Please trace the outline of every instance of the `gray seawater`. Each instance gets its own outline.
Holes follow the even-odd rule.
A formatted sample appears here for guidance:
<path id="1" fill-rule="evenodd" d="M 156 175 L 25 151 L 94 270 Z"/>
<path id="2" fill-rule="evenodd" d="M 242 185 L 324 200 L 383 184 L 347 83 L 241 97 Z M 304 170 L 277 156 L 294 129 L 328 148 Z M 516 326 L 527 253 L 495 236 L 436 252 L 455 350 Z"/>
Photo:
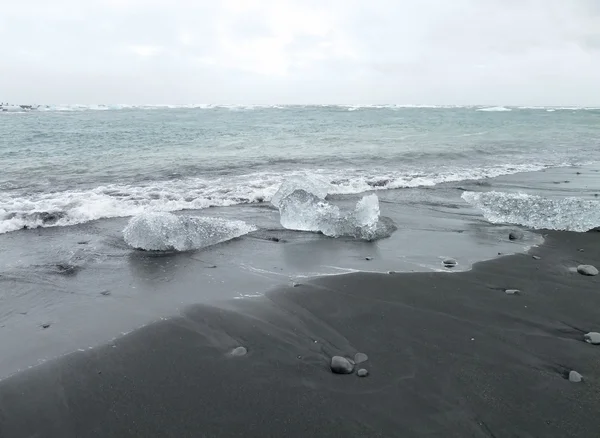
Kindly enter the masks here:
<path id="1" fill-rule="evenodd" d="M 335 106 L 325 107 L 74 107 L 49 107 L 37 111 L 0 113 L 0 378 L 49 359 L 106 342 L 137 327 L 174 314 L 189 304 L 256 296 L 277 285 L 302 282 L 311 277 L 357 271 L 417 271 L 446 270 L 441 262 L 450 256 L 459 262 L 452 272 L 467 269 L 477 261 L 522 251 L 541 242 L 540 235 L 527 233 L 523 241 L 509 242 L 508 231 L 516 226 L 581 230 L 600 225 L 600 109 L 432 108 Z M 332 184 L 327 201 L 350 210 L 365 192 L 377 193 L 381 213 L 398 227 L 390 237 L 372 243 L 349 237 L 333 239 L 319 234 L 286 230 L 281 226 L 279 212 L 268 201 L 289 176 L 319 177 Z M 133 214 L 170 211 L 183 218 L 177 225 L 192 235 L 174 236 L 186 246 L 197 237 L 205 242 L 203 224 L 211 224 L 209 240 L 220 243 L 194 251 L 143 252 L 132 249 L 122 235 Z M 222 233 L 234 227 L 236 236 L 247 231 L 235 221 L 243 221 L 255 231 L 224 242 Z"/>
<path id="2" fill-rule="evenodd" d="M 503 108 L 429 108 L 338 106 L 244 107 L 145 107 L 72 106 L 68 107 L 45 107 L 37 111 L 0 113 L 0 234 L 27 227 L 81 224 L 97 219 L 135 215 L 147 211 L 174 211 L 269 201 L 283 180 L 292 175 L 318 175 L 332 183 L 331 194 L 354 194 L 367 191 L 431 186 L 450 181 L 473 180 L 552 167 L 594 162 L 600 160 L 599 133 L 600 109 Z"/>

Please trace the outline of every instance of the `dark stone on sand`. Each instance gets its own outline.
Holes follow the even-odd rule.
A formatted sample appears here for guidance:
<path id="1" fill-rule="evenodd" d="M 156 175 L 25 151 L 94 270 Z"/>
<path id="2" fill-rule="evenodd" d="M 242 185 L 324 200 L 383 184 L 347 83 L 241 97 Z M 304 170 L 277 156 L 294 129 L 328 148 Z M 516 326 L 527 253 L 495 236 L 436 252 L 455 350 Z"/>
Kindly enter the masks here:
<path id="1" fill-rule="evenodd" d="M 512 240 L 519 240 L 523 239 L 524 235 L 524 234 L 522 231 L 518 230 L 514 230 L 509 233 L 509 239 Z"/>
<path id="2" fill-rule="evenodd" d="M 579 265 L 577 268 L 577 272 L 583 275 L 588 276 L 595 276 L 599 274 L 599 273 L 598 269 L 591 265 Z"/>
<path id="3" fill-rule="evenodd" d="M 590 332 L 586 334 L 585 333 L 584 338 L 585 342 L 595 345 L 600 345 L 600 333 L 596 332 Z"/>
<path id="4" fill-rule="evenodd" d="M 535 255 L 531 257 L 535 260 L 541 260 L 541 257 L 537 256 L 536 257 Z"/>
<path id="5" fill-rule="evenodd" d="M 443 265 L 447 268 L 452 268 L 456 266 L 457 265 L 457 261 L 455 259 L 449 258 L 450 259 L 446 259 L 443 261 Z"/>
<path id="6" fill-rule="evenodd" d="M 210 265 L 205 267 L 208 269 L 213 269 L 218 267 L 215 265 Z"/>
<path id="7" fill-rule="evenodd" d="M 583 173 L 579 172 L 576 172 L 577 175 L 581 175 Z"/>
<path id="8" fill-rule="evenodd" d="M 45 323 L 40 326 L 44 329 L 51 327 L 50 326 L 50 324 L 49 323 Z"/>
<path id="9" fill-rule="evenodd" d="M 360 353 L 360 352 L 355 354 L 354 361 L 357 364 L 359 364 L 367 361 L 368 360 L 368 356 L 364 353 Z"/>
<path id="10" fill-rule="evenodd" d="M 517 289 L 506 289 L 505 292 L 506 294 L 511 295 L 517 295 L 521 294 L 521 291 Z"/>
<path id="11" fill-rule="evenodd" d="M 111 294 L 111 292 L 107 290 L 103 291 L 100 294 L 104 296 L 110 296 Z"/>
<path id="12" fill-rule="evenodd" d="M 576 371 L 573 370 L 569 372 L 568 380 L 574 383 L 577 383 L 582 381 L 583 377 L 581 374 Z"/>
<path id="13" fill-rule="evenodd" d="M 353 364 L 347 359 L 343 357 L 339 356 L 332 357 L 330 366 L 333 373 L 340 374 L 351 374 L 354 368 Z"/>
<path id="14" fill-rule="evenodd" d="M 82 245 L 88 244 L 90 242 L 88 241 L 78 241 L 77 244 Z"/>
<path id="15" fill-rule="evenodd" d="M 247 350 L 245 347 L 241 346 L 234 349 L 230 352 L 230 355 L 234 357 L 238 357 L 243 356 L 247 354 Z"/>
<path id="16" fill-rule="evenodd" d="M 280 242 L 280 239 L 277 237 L 269 237 L 268 240 L 275 242 Z"/>
<path id="17" fill-rule="evenodd" d="M 365 260 L 370 261 L 374 258 L 371 257 L 365 257 Z"/>
<path id="18" fill-rule="evenodd" d="M 368 376 L 369 373 L 368 370 L 364 369 L 360 369 L 357 371 L 357 375 L 360 377 L 364 377 Z"/>

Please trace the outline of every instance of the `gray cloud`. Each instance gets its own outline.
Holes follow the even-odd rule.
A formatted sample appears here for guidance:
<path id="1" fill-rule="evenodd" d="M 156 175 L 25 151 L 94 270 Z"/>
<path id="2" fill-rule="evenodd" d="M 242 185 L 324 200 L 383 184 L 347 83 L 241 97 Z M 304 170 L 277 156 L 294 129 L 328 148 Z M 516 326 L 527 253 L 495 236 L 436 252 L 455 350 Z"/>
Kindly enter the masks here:
<path id="1" fill-rule="evenodd" d="M 81 103 L 373 103 L 571 105 L 600 106 L 600 2 L 593 0 L 345 0 L 225 0 L 218 2 L 183 0 L 76 0 L 25 0 L 5 4 L 0 19 L 0 99 L 22 102 Z"/>

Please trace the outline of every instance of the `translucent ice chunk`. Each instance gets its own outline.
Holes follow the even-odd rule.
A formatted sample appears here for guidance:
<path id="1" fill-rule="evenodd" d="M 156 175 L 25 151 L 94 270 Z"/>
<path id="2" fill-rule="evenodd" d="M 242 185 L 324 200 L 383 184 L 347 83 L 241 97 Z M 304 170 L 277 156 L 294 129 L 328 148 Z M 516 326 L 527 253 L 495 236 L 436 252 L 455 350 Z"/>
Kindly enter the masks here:
<path id="1" fill-rule="evenodd" d="M 125 241 L 132 247 L 137 249 L 162 251 L 171 250 L 184 251 L 202 248 L 241 236 L 256 229 L 242 221 L 227 220 L 218 218 L 179 216 L 169 213 L 145 213 L 132 218 L 123 232 Z"/>
<path id="2" fill-rule="evenodd" d="M 487 220 L 493 223 L 506 223 L 522 225 L 536 229 L 547 229 L 583 232 L 591 229 L 600 226 L 600 202 L 573 197 L 554 199 L 520 193 L 492 192 L 464 192 L 461 197 L 470 204 L 480 209 Z"/>
<path id="3" fill-rule="evenodd" d="M 303 190 L 306 192 L 311 194 L 320 199 L 324 199 L 327 195 L 331 187 L 330 183 L 320 177 L 306 175 L 308 176 L 300 177 L 296 176 L 285 180 L 280 186 L 278 190 L 273 197 L 271 202 L 274 206 L 279 208 L 282 199 L 288 196 L 297 190 Z"/>
<path id="4" fill-rule="evenodd" d="M 394 226 L 387 221 L 380 221 L 380 214 L 378 198 L 374 194 L 366 196 L 359 201 L 353 211 L 344 214 L 337 206 L 331 204 L 304 190 L 297 190 L 281 200 L 280 207 L 280 220 L 283 227 L 294 230 L 320 232 L 327 236 L 334 237 L 348 236 L 366 240 L 372 240 L 387 237 L 395 230 Z"/>

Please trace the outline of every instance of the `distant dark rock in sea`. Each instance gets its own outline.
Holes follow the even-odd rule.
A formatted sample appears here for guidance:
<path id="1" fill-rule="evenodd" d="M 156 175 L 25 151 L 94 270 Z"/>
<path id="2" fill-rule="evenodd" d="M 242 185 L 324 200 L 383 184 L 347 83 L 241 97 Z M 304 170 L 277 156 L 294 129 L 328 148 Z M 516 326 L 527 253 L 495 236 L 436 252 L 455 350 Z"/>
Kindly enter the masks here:
<path id="1" fill-rule="evenodd" d="M 350 374 L 353 372 L 354 366 L 349 360 L 343 357 L 339 356 L 334 356 L 331 360 L 331 364 L 330 366 L 333 373 L 340 374 Z"/>
<path id="2" fill-rule="evenodd" d="M 570 371 L 568 379 L 572 382 L 577 383 L 582 381 L 583 377 L 581 374 L 576 371 L 572 370 L 573 371 Z"/>
<path id="3" fill-rule="evenodd" d="M 369 373 L 368 370 L 364 369 L 359 369 L 357 373 L 358 376 L 360 377 L 364 377 L 368 376 Z"/>
<path id="4" fill-rule="evenodd" d="M 600 333 L 596 332 L 590 332 L 586 334 L 585 333 L 584 338 L 585 342 L 595 345 L 600 345 Z"/>
<path id="5" fill-rule="evenodd" d="M 590 276 L 595 276 L 599 274 L 599 273 L 598 269 L 591 265 L 579 265 L 577 268 L 577 272 L 583 275 Z"/>
<path id="6" fill-rule="evenodd" d="M 509 239 L 512 240 L 520 240 L 524 238 L 524 234 L 522 231 L 518 230 L 514 230 L 509 233 Z"/>

